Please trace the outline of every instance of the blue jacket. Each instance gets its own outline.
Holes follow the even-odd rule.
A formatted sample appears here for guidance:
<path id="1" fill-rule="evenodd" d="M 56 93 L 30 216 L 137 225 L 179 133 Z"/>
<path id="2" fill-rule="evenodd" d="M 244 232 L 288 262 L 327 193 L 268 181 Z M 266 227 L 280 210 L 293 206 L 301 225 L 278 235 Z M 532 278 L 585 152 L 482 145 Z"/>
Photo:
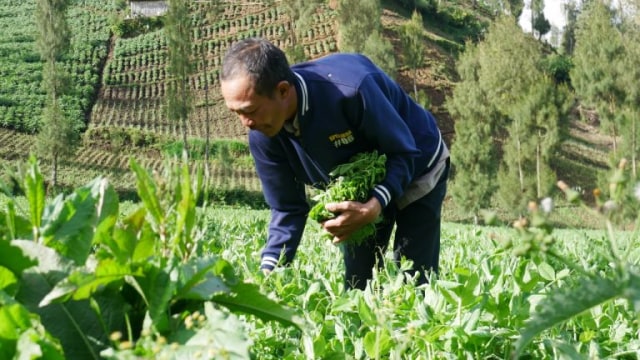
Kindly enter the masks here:
<path id="1" fill-rule="evenodd" d="M 299 127 L 299 135 L 282 129 L 278 135 L 270 138 L 257 131 L 249 131 L 250 148 L 271 214 L 267 244 L 263 251 L 261 268 L 273 269 L 284 251 L 284 263 L 292 261 L 300 241 L 309 209 L 305 192 L 305 184 L 321 187 L 327 184 L 329 172 L 338 165 L 347 162 L 354 154 L 376 150 L 387 155 L 386 178 L 371 191 L 384 208 L 394 199 L 399 197 L 414 178 L 428 172 L 436 163 L 445 146 L 435 120 L 431 113 L 413 101 L 400 86 L 364 56 L 355 54 L 333 54 L 322 58 L 292 66 L 299 81 L 295 84 L 298 97 L 297 123 Z"/>

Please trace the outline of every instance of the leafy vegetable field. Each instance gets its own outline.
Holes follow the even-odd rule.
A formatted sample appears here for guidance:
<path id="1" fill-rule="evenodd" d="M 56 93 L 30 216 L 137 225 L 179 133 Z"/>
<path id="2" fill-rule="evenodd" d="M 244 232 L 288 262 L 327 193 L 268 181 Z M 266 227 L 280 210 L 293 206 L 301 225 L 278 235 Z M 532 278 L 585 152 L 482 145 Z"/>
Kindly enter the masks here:
<path id="1" fill-rule="evenodd" d="M 639 244 L 636 232 L 580 230 L 551 229 L 543 205 L 531 204 L 529 218 L 517 221 L 514 228 L 444 224 L 440 278 L 417 288 L 401 271 L 407 264 L 397 266 L 390 261 L 377 273 L 367 290 L 343 290 L 341 250 L 323 238 L 318 224 L 310 220 L 295 262 L 266 276 L 259 272 L 259 254 L 266 236 L 269 212 L 244 208 L 196 207 L 203 175 L 183 163 L 154 175 L 133 161 L 131 165 L 141 203 L 120 202 L 110 183 L 101 177 L 67 195 L 45 200 L 42 176 L 35 161 L 16 171 L 26 197 L 14 197 L 6 187 L 0 197 L 0 342 L 0 358 L 88 359 L 93 358 L 126 359 L 186 358 L 239 359 L 484 359 L 519 357 L 541 359 L 619 358 L 634 359 L 640 355 L 640 327 L 638 317 L 640 301 Z M 569 200 L 575 202 L 577 193 L 564 189 Z M 610 224 L 614 213 L 602 219 Z"/>

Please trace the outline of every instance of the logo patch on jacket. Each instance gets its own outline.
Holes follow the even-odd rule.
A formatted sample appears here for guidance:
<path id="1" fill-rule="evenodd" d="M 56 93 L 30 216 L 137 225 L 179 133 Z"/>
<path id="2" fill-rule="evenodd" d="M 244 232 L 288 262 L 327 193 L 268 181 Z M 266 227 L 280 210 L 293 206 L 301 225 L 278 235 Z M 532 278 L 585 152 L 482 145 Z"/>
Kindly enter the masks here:
<path id="1" fill-rule="evenodd" d="M 334 134 L 333 134 L 329 136 L 329 141 L 333 143 L 333 145 L 337 148 L 351 143 L 354 141 L 354 137 L 351 130 L 342 133 Z"/>

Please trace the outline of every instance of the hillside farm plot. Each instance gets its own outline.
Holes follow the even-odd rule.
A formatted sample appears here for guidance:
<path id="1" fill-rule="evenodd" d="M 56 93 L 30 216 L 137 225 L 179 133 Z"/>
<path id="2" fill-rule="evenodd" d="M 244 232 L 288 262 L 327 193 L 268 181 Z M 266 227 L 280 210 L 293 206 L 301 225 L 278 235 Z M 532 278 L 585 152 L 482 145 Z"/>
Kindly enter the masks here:
<path id="1" fill-rule="evenodd" d="M 7 1 L 0 4 L 0 31 L 3 35 L 0 39 L 0 126 L 28 133 L 34 133 L 39 129 L 42 110 L 46 95 L 41 88 L 42 76 L 42 65 L 36 46 L 37 30 L 35 22 L 35 0 L 15 2 Z M 66 114 L 81 123 L 85 123 L 85 118 L 91 108 L 100 83 L 99 75 L 107 54 L 109 34 L 108 20 L 109 12 L 108 3 L 100 0 L 71 0 L 68 12 L 68 23 L 72 34 L 70 50 L 63 60 L 64 68 L 70 76 L 71 88 L 68 95 L 62 98 Z"/>
<path id="2" fill-rule="evenodd" d="M 187 131 L 188 137 L 205 138 L 205 120 L 207 111 L 212 118 L 211 133 L 214 138 L 246 140 L 246 131 L 225 108 L 218 90 L 219 69 L 226 49 L 234 42 L 243 38 L 259 36 L 268 38 L 283 47 L 287 45 L 282 39 L 291 26 L 287 16 L 279 8 L 256 5 L 228 5 L 218 20 L 211 20 L 206 16 L 203 4 L 192 7 L 194 32 L 193 50 L 195 71 L 190 80 L 194 109 L 190 116 Z M 103 87 L 89 122 L 90 127 L 114 126 L 119 127 L 133 127 L 141 130 L 160 133 L 178 139 L 181 130 L 167 121 L 164 107 L 167 92 L 167 44 L 163 29 L 130 38 L 116 38 L 112 53 L 105 67 L 103 79 Z M 336 35 L 333 12 L 326 7 L 321 7 L 313 18 L 313 22 L 302 39 L 306 54 L 311 58 L 336 51 Z M 209 90 L 209 102 L 205 101 L 205 85 Z"/>

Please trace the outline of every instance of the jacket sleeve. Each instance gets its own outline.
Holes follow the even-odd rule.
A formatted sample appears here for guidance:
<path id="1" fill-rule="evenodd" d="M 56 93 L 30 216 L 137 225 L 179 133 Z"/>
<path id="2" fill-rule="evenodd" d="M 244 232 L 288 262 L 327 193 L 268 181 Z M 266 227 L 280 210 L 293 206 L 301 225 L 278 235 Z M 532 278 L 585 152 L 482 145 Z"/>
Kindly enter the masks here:
<path id="1" fill-rule="evenodd" d="M 400 197 L 413 178 L 416 157 L 420 156 L 421 152 L 416 145 L 414 136 L 405 119 L 406 115 L 411 117 L 412 105 L 408 96 L 396 85 L 381 75 L 379 76 L 369 76 L 364 79 L 358 90 L 358 96 L 354 99 L 358 104 L 359 110 L 355 118 L 358 119 L 355 125 L 358 130 L 373 147 L 387 156 L 386 177 L 380 184 L 376 185 L 371 195 L 376 197 L 385 208 L 393 199 Z"/>
<path id="2" fill-rule="evenodd" d="M 255 162 L 256 170 L 261 182 L 265 199 L 271 210 L 271 218 L 268 231 L 268 236 L 266 245 L 262 252 L 261 269 L 267 269 L 271 270 L 278 265 L 283 265 L 292 261 L 299 245 L 304 229 L 309 208 L 306 198 L 304 184 L 297 180 L 285 154 L 282 143 L 276 138 L 269 138 L 256 131 L 250 131 L 249 136 L 250 150 Z"/>

